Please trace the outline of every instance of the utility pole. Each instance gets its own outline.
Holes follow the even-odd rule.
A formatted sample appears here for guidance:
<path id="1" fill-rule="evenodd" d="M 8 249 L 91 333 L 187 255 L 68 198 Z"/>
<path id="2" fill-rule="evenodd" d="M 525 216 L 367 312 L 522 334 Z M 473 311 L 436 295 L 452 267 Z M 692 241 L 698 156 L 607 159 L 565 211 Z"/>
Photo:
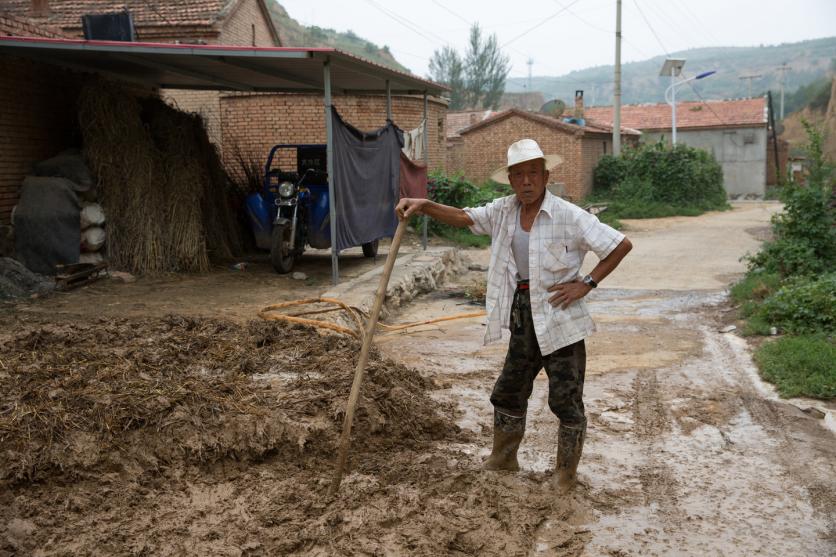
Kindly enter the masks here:
<path id="1" fill-rule="evenodd" d="M 744 80 L 744 79 L 748 80 L 748 98 L 752 99 L 752 80 L 761 78 L 763 76 L 760 74 L 752 74 L 748 75 L 740 76 L 739 79 Z"/>
<path id="2" fill-rule="evenodd" d="M 528 92 L 531 93 L 532 91 L 532 68 L 534 61 L 532 58 L 529 58 L 527 62 L 528 68 Z"/>
<path id="3" fill-rule="evenodd" d="M 780 119 L 783 120 L 784 116 L 784 97 L 785 77 L 786 73 L 790 68 L 785 61 L 777 70 L 781 72 L 780 87 Z"/>
<path id="4" fill-rule="evenodd" d="M 614 76 L 614 92 L 613 115 L 613 129 L 612 133 L 613 151 L 613 156 L 619 156 L 621 151 L 621 140 L 620 136 L 621 120 L 621 24 L 622 0 L 617 0 L 616 27 L 615 63 Z"/>

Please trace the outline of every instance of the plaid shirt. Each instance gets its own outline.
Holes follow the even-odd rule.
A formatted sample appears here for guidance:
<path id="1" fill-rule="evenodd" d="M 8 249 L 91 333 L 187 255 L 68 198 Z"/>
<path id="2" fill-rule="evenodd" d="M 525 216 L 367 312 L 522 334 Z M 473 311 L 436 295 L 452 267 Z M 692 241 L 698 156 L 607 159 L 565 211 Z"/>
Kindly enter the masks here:
<path id="1" fill-rule="evenodd" d="M 544 200 L 531 228 L 529 238 L 529 259 L 530 295 L 534 327 L 541 353 L 545 355 L 583 339 L 596 329 L 583 299 L 574 302 L 566 309 L 552 307 L 548 300 L 553 294 L 546 290 L 554 284 L 568 282 L 578 277 L 586 252 L 592 251 L 602 260 L 624 239 L 624 235 L 599 221 L 594 215 L 546 191 Z M 473 233 L 492 236 L 491 255 L 488 273 L 486 307 L 488 318 L 484 344 L 502 339 L 502 329 L 508 329 L 512 302 L 516 286 L 517 270 L 511 247 L 515 229 L 519 222 L 520 204 L 514 195 L 497 199 L 483 207 L 463 209 L 474 223 L 470 228 Z"/>

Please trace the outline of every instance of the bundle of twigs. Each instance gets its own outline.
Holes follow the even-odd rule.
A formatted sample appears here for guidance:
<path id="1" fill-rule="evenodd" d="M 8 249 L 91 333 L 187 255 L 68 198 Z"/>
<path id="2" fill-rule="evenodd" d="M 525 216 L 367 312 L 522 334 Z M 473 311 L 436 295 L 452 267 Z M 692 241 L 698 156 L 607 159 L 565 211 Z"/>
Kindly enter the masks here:
<path id="1" fill-rule="evenodd" d="M 79 117 L 84 143 L 84 155 L 98 180 L 101 201 L 109 215 L 109 256 L 113 266 L 137 273 L 151 273 L 171 271 L 207 271 L 211 260 L 226 260 L 241 252 L 240 234 L 229 200 L 229 182 L 215 147 L 209 142 L 201 116 L 177 111 L 157 97 L 140 98 L 116 83 L 93 79 L 83 87 L 79 96 Z"/>

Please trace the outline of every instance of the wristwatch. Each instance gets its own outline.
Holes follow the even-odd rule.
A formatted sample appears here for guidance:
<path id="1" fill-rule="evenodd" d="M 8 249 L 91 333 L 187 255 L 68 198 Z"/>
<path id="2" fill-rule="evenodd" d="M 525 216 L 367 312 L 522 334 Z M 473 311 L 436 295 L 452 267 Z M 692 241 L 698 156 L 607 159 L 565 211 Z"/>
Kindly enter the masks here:
<path id="1" fill-rule="evenodd" d="M 587 275 L 582 278 L 582 282 L 592 288 L 597 288 L 598 284 L 597 283 L 590 275 Z"/>

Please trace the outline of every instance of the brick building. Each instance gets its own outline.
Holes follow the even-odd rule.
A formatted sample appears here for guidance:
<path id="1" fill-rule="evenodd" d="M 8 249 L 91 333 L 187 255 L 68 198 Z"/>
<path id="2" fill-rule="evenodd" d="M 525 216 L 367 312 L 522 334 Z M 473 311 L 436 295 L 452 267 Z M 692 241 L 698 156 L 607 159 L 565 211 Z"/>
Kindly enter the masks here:
<path id="1" fill-rule="evenodd" d="M 143 42 L 198 44 L 221 44 L 268 47 L 281 45 L 279 35 L 270 17 L 264 0 L 179 0 L 175 2 L 164 2 L 160 0 L 124 0 L 117 2 L 105 0 L 10 0 L 1 9 L 31 18 L 33 22 L 48 24 L 59 29 L 66 38 L 83 38 L 82 15 L 115 12 L 124 9 L 129 11 L 135 26 L 137 40 Z M 165 90 L 162 95 L 182 110 L 201 113 L 206 121 L 209 135 L 216 143 L 221 144 L 219 93 L 214 91 L 189 91 Z M 33 10 L 33 4 L 43 4 L 41 9 Z"/>
<path id="2" fill-rule="evenodd" d="M 460 172 L 464 167 L 464 142 L 459 132 L 496 114 L 496 111 L 484 110 L 451 111 L 447 113 L 446 124 L 446 168 L 452 172 Z"/>
<path id="3" fill-rule="evenodd" d="M 137 40 L 144 42 L 211 44 L 265 47 L 282 46 L 281 33 L 274 25 L 264 0 L 179 0 L 173 3 L 157 0 L 40 0 L 48 8 L 35 19 L 57 27 L 69 38 L 84 38 L 80 19 L 83 14 L 112 12 L 124 8 L 130 11 L 137 31 Z M 165 98 L 182 110 L 200 113 L 205 119 L 210 139 L 222 148 L 229 161 L 228 137 L 232 138 L 234 148 L 244 149 L 245 155 L 260 160 L 265 158 L 270 146 L 278 142 L 324 141 L 325 132 L 321 95 L 283 97 L 280 93 L 266 96 L 222 93 L 214 91 L 189 91 L 168 89 L 162 92 Z M 384 97 L 335 97 L 335 104 L 346 120 L 361 129 L 375 129 L 385 124 L 385 101 Z M 405 130 L 417 127 L 422 119 L 423 97 L 394 97 L 393 102 L 393 121 Z M 436 128 L 444 125 L 444 104 L 435 100 L 430 102 L 430 162 L 433 168 L 444 169 L 443 138 L 439 140 Z M 31 17 L 33 0 L 12 0 L 6 9 L 26 13 Z M 221 121 L 225 113 L 236 117 L 230 122 Z M 302 126 L 298 125 L 301 116 L 310 117 Z M 318 104 L 319 110 L 311 109 Z"/>
<path id="4" fill-rule="evenodd" d="M 179 0 L 175 3 L 156 0 L 7 0 L 0 4 L 0 35 L 58 38 L 83 38 L 81 15 L 98 14 L 126 9 L 130 11 L 139 41 L 195 44 L 229 44 L 239 46 L 280 46 L 279 30 L 274 27 L 264 0 Z M 72 92 L 81 76 L 52 66 L 1 56 L 0 67 L 4 77 L 0 89 L 0 223 L 8 223 L 11 209 L 17 201 L 20 184 L 34 162 L 54 155 L 61 150 L 78 144 Z M 321 95 L 247 94 L 204 91 L 165 90 L 162 94 L 181 109 L 201 113 L 206 120 L 210 138 L 224 150 L 224 134 L 248 151 L 244 156 L 263 161 L 269 147 L 278 142 L 324 141 L 325 131 Z M 381 96 L 337 96 L 333 102 L 348 121 L 362 129 L 378 128 L 385 123 L 385 98 Z M 445 168 L 443 152 L 446 103 L 432 98 L 429 103 L 429 147 L 431 167 Z M 393 96 L 393 121 L 406 130 L 419 126 L 423 111 L 423 97 Z M 227 122 L 221 121 L 224 114 L 231 119 Z"/>
<path id="5" fill-rule="evenodd" d="M 51 66 L 11 57 L 0 56 L 0 119 L 0 219 L 0 224 L 8 224 L 11 211 L 17 201 L 19 189 L 23 178 L 29 171 L 32 163 L 52 156 L 73 143 L 76 126 L 72 92 L 79 86 L 78 76 Z M 35 23 L 25 18 L 0 12 L 0 36 L 31 36 L 45 38 L 61 38 L 60 28 Z"/>
<path id="6" fill-rule="evenodd" d="M 511 143 L 524 138 L 530 138 L 537 141 L 545 153 L 556 153 L 563 157 L 563 163 L 551 171 L 550 182 L 554 191 L 571 200 L 584 199 L 592 190 L 592 171 L 602 155 L 612 153 L 612 128 L 587 122 L 583 125 L 568 123 L 547 115 L 511 109 L 495 114 L 459 131 L 460 145 L 453 147 L 459 150 L 450 155 L 448 172 L 462 172 L 470 181 L 481 182 L 487 180 L 492 172 L 506 163 L 507 149 Z M 640 134 L 634 130 L 622 129 L 622 143 L 636 142 Z"/>
<path id="7" fill-rule="evenodd" d="M 755 198 L 764 196 L 767 179 L 767 153 L 773 149 L 768 136 L 767 119 L 768 115 L 766 99 L 762 97 L 749 99 L 694 101 L 677 102 L 677 142 L 707 151 L 713 155 L 723 168 L 724 187 L 731 198 L 746 197 Z M 642 131 L 642 140 L 647 142 L 670 141 L 672 130 L 671 106 L 664 104 L 625 105 L 620 108 L 622 125 Z M 613 119 L 613 107 L 591 107 L 586 110 L 587 117 L 595 122 L 610 124 Z M 787 164 L 781 160 L 782 168 Z"/>
<path id="8" fill-rule="evenodd" d="M 221 112 L 225 152 L 229 160 L 239 152 L 248 160 L 253 160 L 263 163 L 271 147 L 278 143 L 325 143 L 326 137 L 324 108 L 321 95 L 304 94 L 272 94 L 258 93 L 225 95 L 221 96 Z M 361 130 L 371 130 L 384 126 L 386 118 L 386 98 L 379 95 L 335 95 L 332 102 L 345 120 Z M 444 169 L 446 165 L 444 147 L 446 100 L 428 97 L 428 122 L 429 168 L 434 169 Z M 423 96 L 392 96 L 392 118 L 398 126 L 407 131 L 418 127 L 423 119 Z M 282 160 L 283 165 L 293 164 L 290 160 Z M 234 162 L 228 160 L 234 172 Z"/>

